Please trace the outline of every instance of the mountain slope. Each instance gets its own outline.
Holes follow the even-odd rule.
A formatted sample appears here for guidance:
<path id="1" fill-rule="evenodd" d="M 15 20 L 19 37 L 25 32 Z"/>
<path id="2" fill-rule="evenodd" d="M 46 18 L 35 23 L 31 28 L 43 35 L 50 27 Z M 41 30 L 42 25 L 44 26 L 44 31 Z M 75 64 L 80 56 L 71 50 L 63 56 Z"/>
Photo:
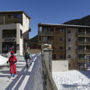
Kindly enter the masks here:
<path id="1" fill-rule="evenodd" d="M 86 16 L 80 19 L 71 20 L 64 23 L 65 24 L 78 25 L 83 25 L 90 26 L 90 15 Z"/>

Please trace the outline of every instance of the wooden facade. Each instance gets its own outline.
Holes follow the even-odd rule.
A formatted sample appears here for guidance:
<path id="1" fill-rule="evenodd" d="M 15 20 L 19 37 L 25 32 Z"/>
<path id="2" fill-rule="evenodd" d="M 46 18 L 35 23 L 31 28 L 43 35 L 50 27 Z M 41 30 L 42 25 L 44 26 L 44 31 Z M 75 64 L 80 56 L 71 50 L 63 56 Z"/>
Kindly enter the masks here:
<path id="1" fill-rule="evenodd" d="M 83 68 L 86 63 L 87 56 L 88 56 L 90 60 L 90 35 L 89 36 L 90 32 L 90 26 L 74 25 L 58 24 L 38 24 L 38 36 L 39 44 L 41 45 L 46 43 L 47 44 L 52 44 L 53 50 L 53 56 L 52 54 L 53 60 L 69 60 L 69 65 L 70 69 L 74 68 L 72 69 L 76 68 L 76 69 L 83 66 Z M 89 59 L 88 62 L 90 61 Z"/>

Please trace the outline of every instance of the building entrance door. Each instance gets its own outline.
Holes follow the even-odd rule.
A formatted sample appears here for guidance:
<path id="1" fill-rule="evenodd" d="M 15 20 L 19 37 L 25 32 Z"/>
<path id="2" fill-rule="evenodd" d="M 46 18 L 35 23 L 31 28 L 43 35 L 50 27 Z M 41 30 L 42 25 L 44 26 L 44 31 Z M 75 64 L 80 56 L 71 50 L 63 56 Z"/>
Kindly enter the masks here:
<path id="1" fill-rule="evenodd" d="M 6 53 L 12 49 L 13 48 L 16 53 L 16 42 L 2 42 L 2 53 Z"/>

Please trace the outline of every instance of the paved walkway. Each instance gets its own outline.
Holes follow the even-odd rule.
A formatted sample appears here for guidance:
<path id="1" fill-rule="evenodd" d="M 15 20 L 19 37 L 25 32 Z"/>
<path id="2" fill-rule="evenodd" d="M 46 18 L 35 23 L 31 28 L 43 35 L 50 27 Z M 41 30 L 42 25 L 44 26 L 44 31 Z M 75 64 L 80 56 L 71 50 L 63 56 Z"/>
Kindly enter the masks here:
<path id="1" fill-rule="evenodd" d="M 33 56 L 32 59 L 33 60 L 32 65 L 31 65 L 27 68 L 26 69 L 25 62 L 25 61 L 23 57 L 19 56 L 17 56 L 18 60 L 17 67 L 18 75 L 15 79 L 10 81 L 9 78 L 10 76 L 9 71 L 9 67 L 4 67 L 6 66 L 0 67 L 0 89 L 3 90 L 43 90 L 43 84 L 42 73 L 42 69 L 41 58 L 40 54 L 37 54 Z"/>

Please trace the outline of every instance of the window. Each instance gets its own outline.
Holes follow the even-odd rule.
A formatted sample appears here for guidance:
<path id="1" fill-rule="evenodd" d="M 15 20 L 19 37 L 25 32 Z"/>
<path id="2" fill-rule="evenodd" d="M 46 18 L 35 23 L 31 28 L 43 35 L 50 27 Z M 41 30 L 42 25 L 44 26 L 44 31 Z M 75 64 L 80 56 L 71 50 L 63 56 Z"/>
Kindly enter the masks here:
<path id="1" fill-rule="evenodd" d="M 69 67 L 71 67 L 71 64 L 69 62 Z"/>
<path id="2" fill-rule="evenodd" d="M 42 37 L 43 42 L 47 42 L 48 41 L 48 37 Z"/>
<path id="3" fill-rule="evenodd" d="M 68 47 L 68 50 L 71 50 L 71 47 Z"/>
<path id="4" fill-rule="evenodd" d="M 17 14 L 17 18 L 22 18 L 22 15 L 21 14 Z"/>
<path id="5" fill-rule="evenodd" d="M 49 36 L 48 35 L 47 40 L 50 40 L 52 38 Z"/>
<path id="6" fill-rule="evenodd" d="M 85 54 L 79 54 L 78 56 L 80 60 L 85 59 Z"/>
<path id="7" fill-rule="evenodd" d="M 14 18 L 17 18 L 17 14 L 13 14 Z"/>
<path id="8" fill-rule="evenodd" d="M 52 57 L 53 60 L 57 59 L 56 58 L 56 54 L 53 54 Z"/>
<path id="9" fill-rule="evenodd" d="M 6 53 L 10 50 L 11 50 L 12 47 L 15 51 L 16 53 L 16 42 L 2 42 L 2 52 L 5 53 Z"/>
<path id="10" fill-rule="evenodd" d="M 68 55 L 68 58 L 71 58 L 71 55 Z"/>
<path id="11" fill-rule="evenodd" d="M 64 47 L 60 47 L 60 50 L 64 49 L 62 48 Z"/>
<path id="12" fill-rule="evenodd" d="M 42 32 L 42 27 L 39 27 L 40 32 Z"/>
<path id="13" fill-rule="evenodd" d="M 20 14 L 13 14 L 14 18 L 22 18 L 22 15 Z"/>
<path id="14" fill-rule="evenodd" d="M 59 56 L 59 59 L 63 59 L 63 56 Z"/>
<path id="15" fill-rule="evenodd" d="M 7 38 L 12 37 L 16 37 L 16 30 L 12 30 L 14 29 L 10 30 L 3 30 L 2 33 L 2 38 L 6 38 L 9 37 Z"/>
<path id="16" fill-rule="evenodd" d="M 71 33 L 71 30 L 68 29 L 67 32 L 70 33 Z"/>
<path id="17" fill-rule="evenodd" d="M 22 30 L 20 30 L 20 35 L 22 39 Z"/>
<path id="18" fill-rule="evenodd" d="M 11 15 L 8 15 L 8 18 L 11 18 Z"/>
<path id="19" fill-rule="evenodd" d="M 41 37 L 39 37 L 39 40 L 41 40 Z"/>
<path id="20" fill-rule="evenodd" d="M 71 38 L 69 38 L 68 40 L 70 43 L 71 39 Z"/>
<path id="21" fill-rule="evenodd" d="M 62 37 L 60 37 L 59 40 L 62 41 L 63 41 Z"/>
<path id="22" fill-rule="evenodd" d="M 60 32 L 63 32 L 63 30 L 64 29 L 60 28 Z"/>

